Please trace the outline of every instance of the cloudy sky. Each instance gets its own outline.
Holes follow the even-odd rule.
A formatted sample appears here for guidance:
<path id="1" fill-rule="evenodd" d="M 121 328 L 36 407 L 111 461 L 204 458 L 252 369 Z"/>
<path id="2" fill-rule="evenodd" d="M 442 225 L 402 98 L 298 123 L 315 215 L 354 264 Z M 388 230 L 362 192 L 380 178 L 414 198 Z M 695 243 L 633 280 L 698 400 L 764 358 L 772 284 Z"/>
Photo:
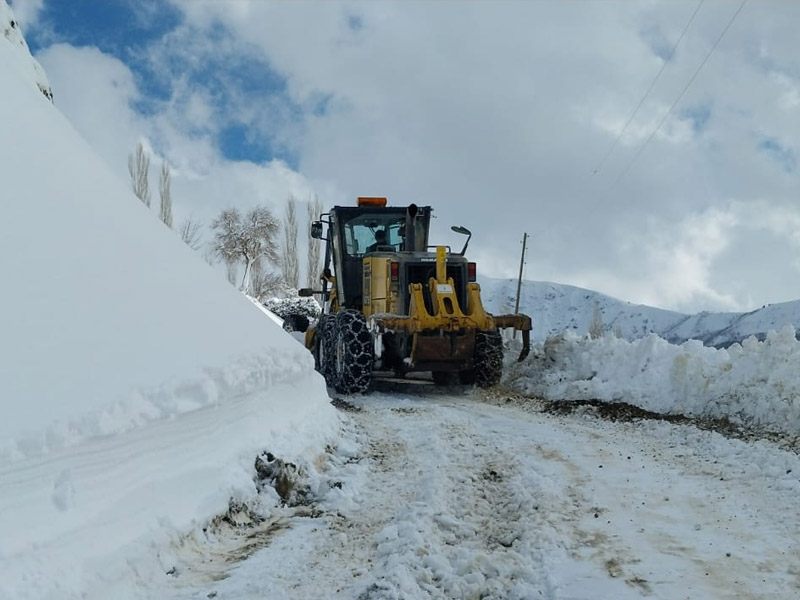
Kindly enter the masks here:
<path id="1" fill-rule="evenodd" d="M 147 0 L 12 0 L 29 44 L 50 77 L 57 105 L 121 176 L 127 178 L 127 157 L 139 139 L 172 165 L 177 221 L 189 215 L 207 222 L 224 206 L 272 203 L 279 212 L 289 193 L 304 201 L 316 193 L 326 206 L 352 203 L 357 195 L 386 195 L 393 204 L 431 204 L 436 210 L 434 241 L 458 245 L 448 226 L 458 223 L 473 230 L 471 254 L 487 276 L 516 276 L 523 232 L 530 234 L 525 277 L 592 288 L 626 300 L 685 311 L 753 309 L 763 304 L 800 298 L 800 187 L 797 182 L 800 141 L 800 3 L 768 0 L 640 1 L 370 2 Z"/>

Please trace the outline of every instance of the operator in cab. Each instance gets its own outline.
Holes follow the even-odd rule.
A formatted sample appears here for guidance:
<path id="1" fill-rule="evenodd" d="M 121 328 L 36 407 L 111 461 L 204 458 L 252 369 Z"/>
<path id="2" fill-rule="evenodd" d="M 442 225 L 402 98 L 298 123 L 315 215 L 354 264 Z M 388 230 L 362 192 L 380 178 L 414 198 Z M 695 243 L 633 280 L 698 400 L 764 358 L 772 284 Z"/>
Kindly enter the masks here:
<path id="1" fill-rule="evenodd" d="M 381 228 L 375 231 L 375 243 L 371 244 L 367 249 L 367 253 L 378 251 L 379 247 L 387 245 L 387 235 L 386 230 Z"/>

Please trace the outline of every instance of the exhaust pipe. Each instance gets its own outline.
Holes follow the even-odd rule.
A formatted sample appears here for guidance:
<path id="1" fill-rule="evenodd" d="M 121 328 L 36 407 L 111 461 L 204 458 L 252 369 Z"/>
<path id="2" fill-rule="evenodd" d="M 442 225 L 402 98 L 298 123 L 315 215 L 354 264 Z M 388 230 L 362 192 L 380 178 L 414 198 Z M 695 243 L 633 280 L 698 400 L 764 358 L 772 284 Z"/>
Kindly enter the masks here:
<path id="1" fill-rule="evenodd" d="M 405 250 L 413 252 L 417 250 L 416 222 L 416 218 L 418 211 L 417 205 L 412 203 L 408 207 L 405 220 Z"/>

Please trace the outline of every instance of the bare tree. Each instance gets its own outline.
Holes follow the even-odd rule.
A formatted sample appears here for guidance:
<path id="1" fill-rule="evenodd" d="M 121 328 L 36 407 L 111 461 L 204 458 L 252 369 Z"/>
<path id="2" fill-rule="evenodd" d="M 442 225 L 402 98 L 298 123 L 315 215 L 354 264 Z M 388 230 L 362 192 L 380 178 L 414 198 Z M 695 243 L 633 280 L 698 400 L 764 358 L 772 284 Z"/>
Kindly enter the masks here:
<path id="1" fill-rule="evenodd" d="M 128 156 L 128 168 L 131 179 L 132 188 L 134 193 L 145 205 L 149 207 L 151 203 L 151 199 L 149 187 L 149 175 L 150 159 L 145 151 L 141 142 L 138 142 L 136 148 L 135 153 Z"/>
<path id="2" fill-rule="evenodd" d="M 161 166 L 159 182 L 160 208 L 159 217 L 168 227 L 172 228 L 173 224 L 172 205 L 170 183 L 170 169 L 165 159 Z"/>
<path id="3" fill-rule="evenodd" d="M 287 291 L 287 285 L 284 280 L 281 272 L 271 272 L 266 269 L 264 265 L 264 260 L 260 258 L 253 263 L 250 278 L 251 282 L 250 287 L 250 294 L 262 302 L 271 297 L 282 297 L 286 295 Z"/>
<path id="4" fill-rule="evenodd" d="M 285 216 L 283 224 L 284 236 L 282 263 L 282 269 L 284 280 L 290 287 L 297 288 L 299 285 L 299 270 L 297 241 L 298 235 L 298 230 L 296 210 L 296 201 L 292 195 L 287 200 Z"/>
<path id="5" fill-rule="evenodd" d="M 181 238 L 188 246 L 194 250 L 198 250 L 202 244 L 202 236 L 200 223 L 191 217 L 187 217 L 181 224 L 179 228 L 179 233 Z"/>
<path id="6" fill-rule="evenodd" d="M 252 264 L 250 276 L 250 292 L 253 297 L 260 300 L 263 292 L 266 276 L 266 270 L 264 267 L 262 259 L 259 257 Z"/>
<path id="7" fill-rule="evenodd" d="M 233 286 L 236 282 L 237 264 L 241 257 L 240 248 L 241 244 L 240 240 L 243 235 L 243 228 L 241 215 L 236 208 L 224 209 L 212 223 L 212 229 L 216 232 L 213 246 L 215 254 L 225 263 L 227 270 L 227 278 Z"/>
<path id="8" fill-rule="evenodd" d="M 224 209 L 211 225 L 215 233 L 215 253 L 227 264 L 243 262 L 245 267 L 241 285 L 242 292 L 249 292 L 251 270 L 255 261 L 262 259 L 278 264 L 279 255 L 275 238 L 280 226 L 278 221 L 267 207 L 259 206 L 251 210 L 243 217 L 237 208 Z"/>
<path id="9" fill-rule="evenodd" d="M 311 229 L 312 223 L 320 219 L 322 211 L 322 204 L 316 195 L 313 200 L 309 201 L 307 208 L 308 214 L 307 234 L 308 238 L 307 265 L 307 282 L 308 286 L 314 288 L 319 282 L 320 269 L 321 245 L 319 241 L 311 237 Z"/>

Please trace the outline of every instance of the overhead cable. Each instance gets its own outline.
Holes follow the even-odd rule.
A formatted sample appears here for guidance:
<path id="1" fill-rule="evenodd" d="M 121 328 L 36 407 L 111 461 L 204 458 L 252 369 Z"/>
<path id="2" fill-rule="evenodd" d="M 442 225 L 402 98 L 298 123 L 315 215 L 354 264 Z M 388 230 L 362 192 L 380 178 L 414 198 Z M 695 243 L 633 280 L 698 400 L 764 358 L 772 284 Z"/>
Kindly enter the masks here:
<path id="1" fill-rule="evenodd" d="M 705 0 L 700 0 L 694 11 L 684 27 L 680 35 L 669 54 L 664 61 L 660 69 L 635 108 L 626 123 L 613 142 L 592 173 L 595 174 L 600 170 L 607 159 L 611 154 L 622 137 L 634 119 L 643 104 L 658 81 L 665 68 L 670 62 L 687 31 Z"/>
<path id="2" fill-rule="evenodd" d="M 672 113 L 674 109 L 682 98 L 704 66 L 724 36 L 730 28 L 746 4 L 747 0 L 742 0 L 738 8 L 720 34 L 703 60 L 678 96 L 658 124 L 645 141 L 639 148 L 637 152 L 622 172 L 618 176 L 613 185 L 616 185 L 627 173 L 662 126 Z"/>

